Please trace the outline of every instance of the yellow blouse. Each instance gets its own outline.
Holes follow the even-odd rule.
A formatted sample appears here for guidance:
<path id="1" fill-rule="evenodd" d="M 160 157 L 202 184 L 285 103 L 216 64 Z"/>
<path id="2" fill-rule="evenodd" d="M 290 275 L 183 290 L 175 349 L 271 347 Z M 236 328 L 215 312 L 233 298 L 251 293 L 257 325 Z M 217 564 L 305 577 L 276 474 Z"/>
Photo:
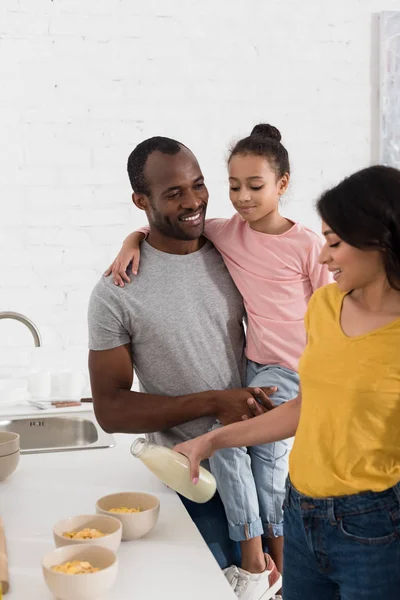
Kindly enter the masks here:
<path id="1" fill-rule="evenodd" d="M 353 494 L 368 490 L 381 491 L 391 487 L 400 480 L 400 319 L 367 334 L 355 337 L 347 337 L 341 328 L 340 317 L 344 294 L 340 292 L 336 284 L 332 284 L 318 290 L 311 299 L 305 321 L 308 338 L 308 342 L 299 365 L 299 369 L 302 391 L 302 410 L 299 424 L 290 458 L 290 476 L 293 484 L 301 493 L 314 497 L 326 497 Z"/>

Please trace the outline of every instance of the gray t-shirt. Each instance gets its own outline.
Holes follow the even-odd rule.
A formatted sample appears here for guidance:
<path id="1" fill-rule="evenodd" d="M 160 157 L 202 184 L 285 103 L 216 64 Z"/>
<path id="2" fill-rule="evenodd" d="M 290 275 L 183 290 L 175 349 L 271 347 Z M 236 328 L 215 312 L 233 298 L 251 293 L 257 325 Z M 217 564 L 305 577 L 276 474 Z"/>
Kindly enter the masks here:
<path id="1" fill-rule="evenodd" d="M 185 255 L 178 255 L 161 252 L 144 242 L 141 247 L 141 260 L 138 275 L 130 277 L 132 282 L 123 288 L 115 286 L 111 278 L 102 278 L 92 292 L 89 307 L 89 345 L 91 350 L 105 350 L 131 343 L 134 369 L 137 375 L 141 391 L 145 393 L 174 396 L 210 390 L 220 390 L 243 386 L 244 378 L 244 338 L 243 319 L 244 311 L 242 299 L 226 268 L 220 255 L 209 241 L 199 251 Z M 156 443 L 171 446 L 209 431 L 215 420 L 212 416 L 185 423 L 165 431 L 152 433 L 148 437 Z"/>

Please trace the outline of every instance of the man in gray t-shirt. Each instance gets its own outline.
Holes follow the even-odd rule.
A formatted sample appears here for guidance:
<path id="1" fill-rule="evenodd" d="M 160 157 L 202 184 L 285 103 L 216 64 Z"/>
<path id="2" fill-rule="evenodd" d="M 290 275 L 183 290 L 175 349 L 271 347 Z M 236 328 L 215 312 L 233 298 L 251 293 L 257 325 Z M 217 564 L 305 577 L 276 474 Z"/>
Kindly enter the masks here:
<path id="1" fill-rule="evenodd" d="M 244 372 L 244 341 L 242 300 L 218 252 L 202 235 L 208 196 L 202 173 L 195 157 L 185 146 L 168 138 L 155 137 L 139 144 L 128 159 L 128 172 L 134 192 L 132 198 L 137 207 L 146 212 L 150 228 L 148 239 L 142 246 L 140 273 L 124 288 L 116 287 L 110 279 L 101 279 L 92 293 L 89 309 L 89 366 L 95 413 L 100 425 L 108 432 L 147 433 L 155 442 L 170 446 L 204 433 L 218 420 L 224 425 L 259 412 L 249 390 L 241 389 Z M 185 504 L 222 568 L 235 562 L 228 537 L 224 512 L 218 496 L 205 505 Z M 140 392 L 131 391 L 134 368 L 139 380 Z"/>
<path id="2" fill-rule="evenodd" d="M 197 251 L 183 255 L 162 253 L 146 242 L 142 243 L 141 266 L 139 272 L 125 288 L 116 287 L 110 278 L 104 278 L 96 285 L 91 298 L 89 316 L 90 348 L 96 352 L 129 345 L 141 392 L 152 395 L 179 396 L 183 392 L 192 394 L 213 390 L 222 390 L 241 387 L 244 362 L 243 307 L 242 300 L 217 250 L 208 242 Z M 172 447 L 183 440 L 191 439 L 209 430 L 215 421 L 215 415 L 209 415 L 183 423 L 168 429 L 154 420 L 149 438 L 156 443 Z"/>

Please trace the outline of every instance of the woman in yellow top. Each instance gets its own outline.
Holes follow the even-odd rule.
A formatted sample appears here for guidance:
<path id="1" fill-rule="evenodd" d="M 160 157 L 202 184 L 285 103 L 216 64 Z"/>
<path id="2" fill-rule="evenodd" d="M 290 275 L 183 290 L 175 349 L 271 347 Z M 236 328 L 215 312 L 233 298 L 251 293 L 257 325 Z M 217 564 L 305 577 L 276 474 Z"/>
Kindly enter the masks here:
<path id="1" fill-rule="evenodd" d="M 197 479 L 199 462 L 221 448 L 266 444 L 296 435 L 291 457 L 285 505 L 283 595 L 286 600 L 399 600 L 400 596 L 400 170 L 377 165 L 356 173 L 322 195 L 317 206 L 326 242 L 319 259 L 333 272 L 336 282 L 317 291 L 310 300 L 305 321 L 309 340 L 299 365 L 301 393 L 297 398 L 253 420 L 227 426 L 175 447 L 190 458 L 193 481 Z"/>

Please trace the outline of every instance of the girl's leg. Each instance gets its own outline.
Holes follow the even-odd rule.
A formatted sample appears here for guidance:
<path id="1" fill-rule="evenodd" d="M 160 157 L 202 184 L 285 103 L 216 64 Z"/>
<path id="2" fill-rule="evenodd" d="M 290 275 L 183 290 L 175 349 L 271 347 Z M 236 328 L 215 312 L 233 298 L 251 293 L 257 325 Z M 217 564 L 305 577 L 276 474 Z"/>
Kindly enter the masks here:
<path id="1" fill-rule="evenodd" d="M 223 503 L 228 521 L 230 539 L 241 543 L 242 559 L 242 567 L 246 570 L 257 569 L 253 572 L 258 572 L 260 563 L 264 562 L 265 570 L 265 559 L 263 554 L 261 538 L 263 527 L 259 512 L 258 496 L 253 476 L 250 457 L 246 448 L 221 449 L 210 458 L 211 470 L 217 480 L 217 488 Z M 254 378 L 257 372 L 255 363 L 247 361 L 246 386 Z"/>
<path id="2" fill-rule="evenodd" d="M 222 449 L 215 453 L 210 462 L 212 471 L 217 481 L 217 488 L 223 502 L 227 516 L 230 538 L 240 542 L 242 555 L 241 568 L 229 568 L 226 573 L 227 578 L 240 600 L 252 600 L 262 597 L 266 600 L 272 599 L 281 586 L 281 577 L 274 563 L 263 551 L 261 537 L 263 527 L 259 514 L 258 499 L 249 456 L 246 448 Z"/>
<path id="3" fill-rule="evenodd" d="M 285 496 L 285 487 L 288 471 L 288 460 L 293 441 L 292 439 L 288 439 L 269 444 L 253 447 L 249 449 L 252 465 L 252 469 L 259 500 L 260 511 L 269 552 L 279 571 L 283 572 L 283 504 Z M 276 393 L 272 396 L 272 400 L 276 406 L 291 400 L 298 395 L 299 379 L 297 373 L 278 365 L 269 365 L 265 366 L 252 364 L 257 371 L 249 385 L 255 387 L 274 386 L 278 388 Z"/>
<path id="4" fill-rule="evenodd" d="M 288 472 L 288 459 L 291 446 L 291 439 L 250 448 L 249 452 L 251 456 L 253 473 L 258 494 L 260 510 L 268 551 L 280 572 L 283 572 L 283 549 L 284 543 L 283 532 L 283 506 L 285 495 L 285 483 Z"/>
<path id="5" fill-rule="evenodd" d="M 263 549 L 261 536 L 258 536 L 251 539 L 240 542 L 241 553 L 242 557 L 241 564 L 241 568 L 251 573 L 262 573 L 266 568 L 266 561 Z"/>
<path id="6" fill-rule="evenodd" d="M 250 541 L 254 538 L 259 538 L 263 532 L 263 528 L 259 513 L 258 499 L 251 467 L 251 461 L 246 448 L 228 448 L 216 452 L 210 460 L 211 470 L 217 480 L 217 488 L 225 509 L 228 525 L 230 539 L 239 542 Z"/>
<path id="7" fill-rule="evenodd" d="M 251 456 L 253 472 L 259 499 L 260 510 L 269 553 L 279 572 L 283 573 L 283 550 L 284 546 L 283 529 L 283 506 L 285 495 L 285 484 L 288 468 L 288 456 L 291 443 L 286 440 L 271 444 L 253 447 L 249 449 Z"/>
<path id="8" fill-rule="evenodd" d="M 282 535 L 277 537 L 270 537 L 267 539 L 268 551 L 271 557 L 275 563 L 277 568 L 279 572 L 283 573 L 283 555 L 284 539 Z"/>

